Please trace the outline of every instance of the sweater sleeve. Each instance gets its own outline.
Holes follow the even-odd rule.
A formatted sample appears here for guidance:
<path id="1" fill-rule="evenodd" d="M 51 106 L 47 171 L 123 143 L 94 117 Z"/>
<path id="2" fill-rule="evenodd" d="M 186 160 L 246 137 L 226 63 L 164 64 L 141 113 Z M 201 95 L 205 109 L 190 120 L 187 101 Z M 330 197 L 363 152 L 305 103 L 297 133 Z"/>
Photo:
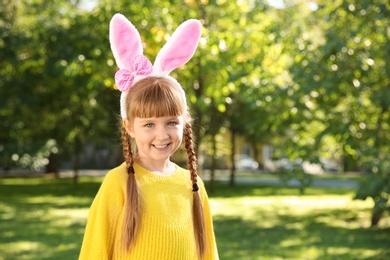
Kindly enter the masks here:
<path id="1" fill-rule="evenodd" d="M 89 259 L 103 260 L 107 259 L 111 259 L 116 233 L 118 229 L 118 225 L 123 210 L 124 198 L 123 181 L 124 181 L 120 171 L 112 170 L 106 176 L 98 192 L 91 205 L 85 230 L 84 237 L 79 258 L 80 260 Z"/>
<path id="2" fill-rule="evenodd" d="M 204 217 L 207 243 L 206 246 L 206 251 L 204 259 L 207 260 L 218 260 L 219 258 L 218 253 L 215 236 L 214 232 L 213 223 L 210 207 L 208 196 L 203 183 L 201 180 L 197 182 L 201 182 L 200 189 L 201 193 L 200 194 L 204 213 Z"/>

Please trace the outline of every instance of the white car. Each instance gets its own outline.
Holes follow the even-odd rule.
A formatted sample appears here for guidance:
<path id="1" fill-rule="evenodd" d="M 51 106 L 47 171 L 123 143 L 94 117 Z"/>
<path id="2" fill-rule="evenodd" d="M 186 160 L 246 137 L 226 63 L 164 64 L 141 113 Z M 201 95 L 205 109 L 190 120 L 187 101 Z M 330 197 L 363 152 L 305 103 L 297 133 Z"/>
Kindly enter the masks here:
<path id="1" fill-rule="evenodd" d="M 340 165 L 335 160 L 328 158 L 320 158 L 320 162 L 323 169 L 327 172 L 339 172 L 340 170 Z"/>
<path id="2" fill-rule="evenodd" d="M 258 169 L 259 165 L 257 161 L 256 161 L 250 157 L 245 155 L 236 155 L 234 156 L 235 162 L 235 168 L 239 170 L 254 170 Z"/>

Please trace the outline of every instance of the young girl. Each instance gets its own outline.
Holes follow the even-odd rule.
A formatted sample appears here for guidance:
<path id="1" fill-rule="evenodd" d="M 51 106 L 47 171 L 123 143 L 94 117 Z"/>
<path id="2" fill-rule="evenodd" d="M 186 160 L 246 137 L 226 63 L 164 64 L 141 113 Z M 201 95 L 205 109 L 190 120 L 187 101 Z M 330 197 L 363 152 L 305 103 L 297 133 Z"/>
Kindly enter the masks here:
<path id="1" fill-rule="evenodd" d="M 156 259 L 161 260 L 218 259 L 218 256 L 207 194 L 203 183 L 197 175 L 197 164 L 193 146 L 191 120 L 188 110 L 184 91 L 178 82 L 168 74 L 173 70 L 185 64 L 194 54 L 201 34 L 201 23 L 196 20 L 189 20 L 181 24 L 158 54 L 154 65 L 142 54 L 143 50 L 140 35 L 134 26 L 123 15 L 115 14 L 110 23 L 110 37 L 111 47 L 117 64 L 120 69 L 115 76 L 116 85 L 121 92 L 121 107 L 123 147 L 125 162 L 107 174 L 91 206 L 79 259 L 130 259 L 145 260 Z M 170 156 L 180 147 L 183 137 L 188 158 L 189 171 L 182 168 L 170 161 Z"/>

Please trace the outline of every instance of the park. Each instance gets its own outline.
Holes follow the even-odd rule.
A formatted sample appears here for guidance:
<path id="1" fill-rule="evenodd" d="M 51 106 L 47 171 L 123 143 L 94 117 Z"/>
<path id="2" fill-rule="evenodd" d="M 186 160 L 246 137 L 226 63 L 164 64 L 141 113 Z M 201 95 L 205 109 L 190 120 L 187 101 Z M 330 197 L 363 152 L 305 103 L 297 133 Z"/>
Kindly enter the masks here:
<path id="1" fill-rule="evenodd" d="M 349 186 L 341 187 L 309 187 L 302 196 L 296 186 L 268 185 L 266 180 L 279 180 L 275 176 L 267 174 L 239 173 L 237 177 L 237 185 L 232 189 L 225 180 L 217 181 L 214 192 L 210 194 L 210 199 L 220 259 L 387 259 L 390 255 L 390 216 L 383 218 L 377 227 L 370 227 L 370 220 L 372 201 L 354 200 L 354 188 Z M 103 176 L 81 176 L 78 185 L 73 184 L 72 178 L 33 177 L 29 178 L 0 178 L 0 211 L 1 215 L 0 232 L 2 234 L 0 248 L 0 259 L 53 259 L 77 259 L 80 248 L 89 206 L 101 183 Z M 341 178 L 333 175 L 316 176 L 319 181 L 325 180 L 358 182 L 360 177 L 352 175 Z M 249 177 L 252 182 L 245 182 Z"/>
<path id="2" fill-rule="evenodd" d="M 141 0 L 137 1 L 81 0 L 28 0 L 24 1 L 4 0 L 0 5 L 0 260 L 23 259 L 78 259 L 89 207 L 107 172 L 123 162 L 119 112 L 119 91 L 113 77 L 118 68 L 110 48 L 109 21 L 116 12 L 129 18 L 141 33 L 145 56 L 153 61 L 161 47 L 171 38 L 175 28 L 186 19 L 194 18 L 200 21 L 202 30 L 197 50 L 189 62 L 171 73 L 182 85 L 193 120 L 194 152 L 198 160 L 199 172 L 208 191 L 220 259 L 390 259 L 390 72 L 389 68 L 390 8 L 387 0 L 322 1 L 316 0 L 236 0 Z M 187 160 L 182 146 L 171 160 L 187 168 Z M 312 165 L 315 172 L 307 171 L 305 165 Z"/>

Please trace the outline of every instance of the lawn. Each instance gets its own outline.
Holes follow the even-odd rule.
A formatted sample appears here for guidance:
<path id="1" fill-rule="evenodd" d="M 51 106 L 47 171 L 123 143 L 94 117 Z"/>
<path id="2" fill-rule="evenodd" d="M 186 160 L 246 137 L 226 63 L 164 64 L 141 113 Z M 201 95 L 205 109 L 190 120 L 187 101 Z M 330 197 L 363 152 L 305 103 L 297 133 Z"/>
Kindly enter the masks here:
<path id="1" fill-rule="evenodd" d="M 353 189 L 333 189 L 307 188 L 304 195 L 299 195 L 299 190 L 292 188 L 272 187 L 249 185 L 239 185 L 234 188 L 229 188 L 226 183 L 217 183 L 215 193 L 209 195 L 214 217 L 215 229 L 221 259 L 375 259 L 390 259 L 390 217 L 386 216 L 377 228 L 369 228 L 371 201 L 352 201 Z M 0 180 L 0 259 L 77 259 L 89 206 L 101 182 L 102 177 L 81 177 L 79 185 L 73 185 L 71 179 L 8 178 Z"/>

